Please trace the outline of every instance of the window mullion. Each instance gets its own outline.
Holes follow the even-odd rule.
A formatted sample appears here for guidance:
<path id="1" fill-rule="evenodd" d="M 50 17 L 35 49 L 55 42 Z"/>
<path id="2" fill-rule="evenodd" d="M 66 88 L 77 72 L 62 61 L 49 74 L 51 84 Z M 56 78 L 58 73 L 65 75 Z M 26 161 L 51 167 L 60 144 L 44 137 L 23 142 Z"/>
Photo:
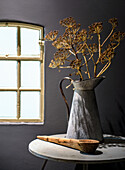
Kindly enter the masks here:
<path id="1" fill-rule="evenodd" d="M 17 72 L 17 119 L 21 118 L 20 117 L 20 89 L 19 91 L 21 84 L 20 78 L 21 78 L 20 74 L 21 66 L 20 61 L 18 61 Z"/>
<path id="2" fill-rule="evenodd" d="M 44 111 L 44 102 L 43 104 L 44 96 L 44 77 L 43 73 L 44 63 L 44 48 L 43 33 L 43 29 L 41 29 L 40 32 L 39 42 L 40 48 L 40 60 L 41 58 L 40 65 L 40 89 L 41 87 L 40 96 L 40 118 L 42 121 L 43 123 L 44 119 L 44 115 L 42 114 Z"/>
<path id="3" fill-rule="evenodd" d="M 21 72 L 21 63 L 19 62 L 22 62 L 18 60 L 17 63 L 17 119 L 21 118 L 20 117 L 20 89 L 19 91 L 21 84 L 21 74 L 20 76 Z M 21 40 L 20 31 L 20 27 L 17 27 L 17 56 L 19 57 L 21 54 Z"/>
<path id="4" fill-rule="evenodd" d="M 43 35 L 43 29 L 41 29 L 40 32 L 40 38 L 39 42 L 40 48 L 40 60 L 41 58 L 40 65 L 40 89 L 41 87 L 40 96 L 40 118 L 42 121 L 43 123 L 44 119 L 44 114 L 41 113 L 44 113 L 44 101 L 43 103 L 44 99 L 44 73 L 43 75 L 44 69 L 43 71 L 44 67 L 44 43 L 43 38 L 44 40 Z"/>
<path id="5" fill-rule="evenodd" d="M 44 71 L 44 48 L 42 48 L 43 52 L 42 50 L 42 62 L 40 62 L 40 86 L 41 90 L 40 95 L 40 117 L 42 121 L 43 123 L 44 121 L 44 113 L 43 115 L 44 111 L 44 101 L 43 103 L 44 99 L 44 73 L 43 75 Z"/>
<path id="6" fill-rule="evenodd" d="M 17 27 L 17 56 L 20 56 L 21 54 L 21 40 L 20 31 L 20 27 Z"/>
<path id="7" fill-rule="evenodd" d="M 43 63 L 44 48 L 44 41 L 43 32 L 43 28 L 39 30 L 39 38 L 40 52 L 40 58 Z"/>
<path id="8" fill-rule="evenodd" d="M 35 58 L 31 57 L 18 57 L 20 56 L 12 57 L 0 56 L 0 60 L 7 60 L 14 61 L 12 60 L 16 61 L 14 60 L 25 61 L 41 61 L 43 60 L 39 57 L 33 57 Z"/>

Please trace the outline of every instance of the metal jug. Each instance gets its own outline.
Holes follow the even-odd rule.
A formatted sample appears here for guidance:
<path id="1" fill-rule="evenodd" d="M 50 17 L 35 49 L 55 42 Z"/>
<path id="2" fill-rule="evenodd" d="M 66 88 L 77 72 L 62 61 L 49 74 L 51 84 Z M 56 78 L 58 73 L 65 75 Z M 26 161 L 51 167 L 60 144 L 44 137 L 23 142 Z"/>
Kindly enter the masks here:
<path id="1" fill-rule="evenodd" d="M 63 97 L 67 107 L 68 115 L 68 120 L 69 118 L 66 138 L 85 139 L 95 139 L 100 141 L 100 143 L 103 139 L 102 129 L 101 126 L 98 109 L 96 99 L 95 92 L 94 90 L 100 83 L 104 78 L 104 77 L 95 78 L 87 80 L 81 81 L 74 81 L 70 78 L 68 77 L 64 77 L 60 82 L 60 87 L 61 93 Z M 70 80 L 74 87 L 74 93 L 71 108 L 71 112 L 70 110 L 65 96 L 62 87 L 62 82 L 65 80 Z"/>

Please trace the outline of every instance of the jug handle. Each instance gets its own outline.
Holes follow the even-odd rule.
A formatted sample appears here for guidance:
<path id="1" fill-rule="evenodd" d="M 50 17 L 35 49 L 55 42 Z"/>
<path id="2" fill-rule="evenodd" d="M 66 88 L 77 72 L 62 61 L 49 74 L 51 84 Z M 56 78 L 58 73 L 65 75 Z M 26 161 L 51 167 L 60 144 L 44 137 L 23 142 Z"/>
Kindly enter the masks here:
<path id="1" fill-rule="evenodd" d="M 66 105 L 67 111 L 67 116 L 69 121 L 70 111 L 69 106 L 66 98 L 63 91 L 62 84 L 64 80 L 70 80 L 72 84 L 72 82 L 73 80 L 69 77 L 64 77 L 60 82 L 59 84 L 60 90 L 61 93 L 63 98 Z"/>

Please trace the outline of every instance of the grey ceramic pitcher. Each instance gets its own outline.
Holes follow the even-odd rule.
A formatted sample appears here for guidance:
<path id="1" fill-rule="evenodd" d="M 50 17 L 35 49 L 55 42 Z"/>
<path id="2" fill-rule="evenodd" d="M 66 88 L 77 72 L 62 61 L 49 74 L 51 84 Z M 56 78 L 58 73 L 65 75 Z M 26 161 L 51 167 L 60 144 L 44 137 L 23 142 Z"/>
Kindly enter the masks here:
<path id="1" fill-rule="evenodd" d="M 99 115 L 96 99 L 95 92 L 94 90 L 100 83 L 104 78 L 104 77 L 95 78 L 83 81 L 74 81 L 69 78 L 65 77 L 60 83 L 60 88 L 63 96 L 66 103 L 69 114 L 69 120 L 68 125 L 66 138 L 85 139 L 95 139 L 101 141 L 103 140 L 103 137 L 101 125 Z M 62 83 L 64 79 L 69 79 L 71 80 L 74 87 L 74 93 L 71 108 L 71 110 L 69 111 L 69 107 L 62 89 Z"/>

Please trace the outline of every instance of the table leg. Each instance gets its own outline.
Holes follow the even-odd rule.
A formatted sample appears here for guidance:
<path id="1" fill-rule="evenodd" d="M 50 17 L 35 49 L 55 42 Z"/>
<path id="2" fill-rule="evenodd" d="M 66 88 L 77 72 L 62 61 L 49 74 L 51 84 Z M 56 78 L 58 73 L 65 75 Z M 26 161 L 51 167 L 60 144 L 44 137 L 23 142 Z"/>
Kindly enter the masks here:
<path id="1" fill-rule="evenodd" d="M 41 170 L 45 170 L 44 169 L 46 165 L 48 160 L 46 159 L 45 159 L 43 164 Z"/>
<path id="2" fill-rule="evenodd" d="M 83 170 L 88 170 L 88 164 L 83 164 Z"/>

